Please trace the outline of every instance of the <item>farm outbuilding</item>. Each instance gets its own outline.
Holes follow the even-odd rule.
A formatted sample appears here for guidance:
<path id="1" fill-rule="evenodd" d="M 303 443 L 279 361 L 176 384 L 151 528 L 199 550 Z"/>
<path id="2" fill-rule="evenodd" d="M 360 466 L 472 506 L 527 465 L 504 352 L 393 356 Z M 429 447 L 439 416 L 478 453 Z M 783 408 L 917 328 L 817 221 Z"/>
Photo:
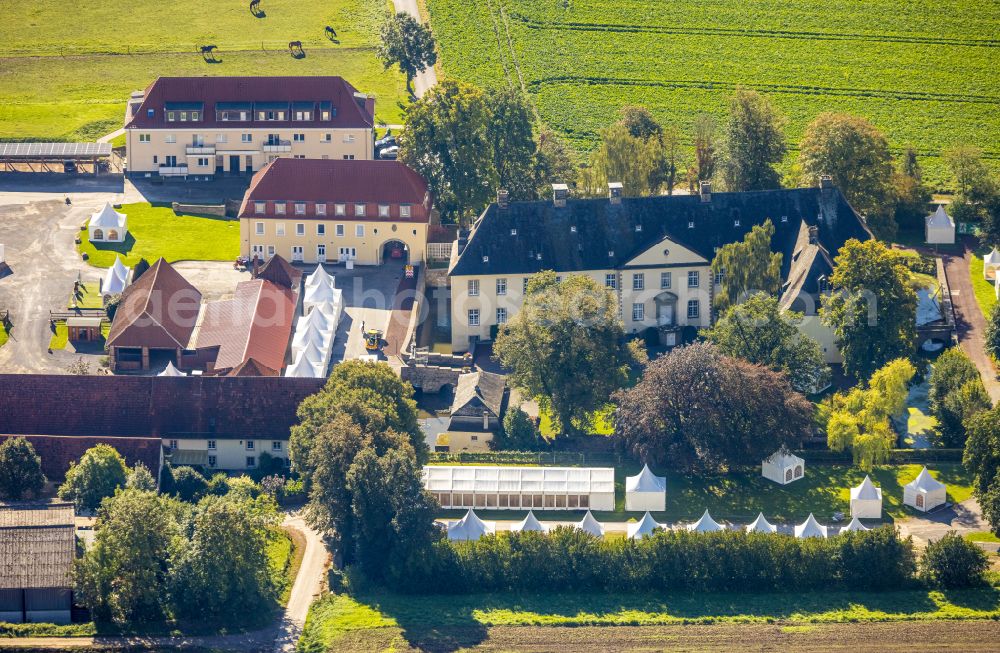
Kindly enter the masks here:
<path id="1" fill-rule="evenodd" d="M 613 468 L 518 467 L 478 466 L 434 466 L 423 467 L 423 480 L 425 489 L 432 493 L 443 508 L 527 509 L 550 510 L 571 510 L 586 509 L 612 511 L 615 505 Z"/>
<path id="2" fill-rule="evenodd" d="M 658 528 L 663 528 L 663 525 L 656 522 L 648 510 L 639 522 L 627 523 L 627 537 L 630 539 L 641 539 L 651 534 Z"/>
<path id="3" fill-rule="evenodd" d="M 927 244 L 954 244 L 956 236 L 956 226 L 954 220 L 945 210 L 943 205 L 938 205 L 937 210 L 933 213 L 925 217 L 925 240 Z"/>
<path id="4" fill-rule="evenodd" d="M 904 504 L 908 505 L 925 512 L 945 503 L 947 491 L 946 486 L 932 477 L 925 466 L 915 479 L 904 486 Z"/>
<path id="5" fill-rule="evenodd" d="M 31 622 L 70 623 L 71 617 L 73 580 L 72 575 L 76 549 L 74 511 L 72 503 L 0 506 L 0 621 L 15 623 Z"/>
<path id="6" fill-rule="evenodd" d="M 71 316 L 66 321 L 68 340 L 75 343 L 88 342 L 98 342 L 102 337 L 101 330 L 103 321 L 103 317 Z"/>
<path id="7" fill-rule="evenodd" d="M 478 540 L 485 535 L 491 534 L 495 532 L 495 522 L 484 521 L 479 518 L 472 509 L 469 509 L 465 516 L 460 520 L 450 523 L 447 528 L 447 535 L 449 540 L 460 541 Z"/>
<path id="8" fill-rule="evenodd" d="M 782 485 L 790 483 L 803 477 L 805 460 L 787 451 L 779 450 L 766 459 L 762 461 L 762 476 Z"/>
<path id="9" fill-rule="evenodd" d="M 877 519 L 881 519 L 882 507 L 882 491 L 872 483 L 870 478 L 867 474 L 865 478 L 859 486 L 851 488 L 850 493 L 850 507 L 851 515 L 856 518 Z"/>
<path id="10" fill-rule="evenodd" d="M 114 210 L 109 201 L 102 209 L 92 214 L 88 224 L 89 240 L 93 242 L 124 242 L 127 234 L 127 216 Z"/>
<path id="11" fill-rule="evenodd" d="M 652 473 L 647 464 L 638 475 L 626 477 L 626 511 L 665 511 L 666 477 L 659 477 Z"/>

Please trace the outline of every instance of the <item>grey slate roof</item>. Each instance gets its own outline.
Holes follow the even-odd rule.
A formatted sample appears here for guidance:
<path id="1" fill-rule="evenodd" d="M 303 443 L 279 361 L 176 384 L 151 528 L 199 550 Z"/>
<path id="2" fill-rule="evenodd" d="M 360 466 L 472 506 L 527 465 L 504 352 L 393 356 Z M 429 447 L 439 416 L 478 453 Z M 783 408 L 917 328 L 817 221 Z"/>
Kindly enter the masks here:
<path id="1" fill-rule="evenodd" d="M 75 551 L 75 538 L 74 513 L 72 507 L 64 504 L 29 506 L 0 506 L 0 589 L 72 588 L 71 574 Z"/>
<path id="2" fill-rule="evenodd" d="M 459 376 L 452 405 L 451 416 L 473 416 L 481 419 L 483 408 L 489 410 L 493 416 L 500 417 L 505 389 L 505 376 L 484 371 L 478 371 Z"/>
<path id="3" fill-rule="evenodd" d="M 450 275 L 531 274 L 544 270 L 560 272 L 622 268 L 629 260 L 666 238 L 685 246 L 711 262 L 717 247 L 740 240 L 755 226 L 770 218 L 776 229 L 771 248 L 783 254 L 782 278 L 787 278 L 803 224 L 818 227 L 819 243 L 833 258 L 847 239 L 867 240 L 872 236 L 866 225 L 837 189 L 804 188 L 740 193 L 712 193 L 710 200 L 704 203 L 698 195 L 622 198 L 620 205 L 605 199 L 569 199 L 564 207 L 556 207 L 552 201 L 511 202 L 505 210 L 492 203 L 477 221 L 464 248 L 450 271 Z"/>

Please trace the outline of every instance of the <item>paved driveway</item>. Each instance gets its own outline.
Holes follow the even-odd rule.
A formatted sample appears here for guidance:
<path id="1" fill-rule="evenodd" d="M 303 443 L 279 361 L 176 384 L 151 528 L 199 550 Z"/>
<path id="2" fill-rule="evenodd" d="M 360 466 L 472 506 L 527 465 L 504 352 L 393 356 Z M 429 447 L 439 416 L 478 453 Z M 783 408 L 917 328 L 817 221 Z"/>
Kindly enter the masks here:
<path id="1" fill-rule="evenodd" d="M 939 539 L 950 531 L 955 531 L 962 535 L 974 532 L 989 530 L 989 526 L 983 518 L 980 508 L 975 498 L 970 498 L 947 509 L 936 511 L 926 515 L 914 516 L 899 520 L 895 522 L 903 536 L 912 535 L 919 545 L 924 545 L 929 541 L 933 541 Z"/>

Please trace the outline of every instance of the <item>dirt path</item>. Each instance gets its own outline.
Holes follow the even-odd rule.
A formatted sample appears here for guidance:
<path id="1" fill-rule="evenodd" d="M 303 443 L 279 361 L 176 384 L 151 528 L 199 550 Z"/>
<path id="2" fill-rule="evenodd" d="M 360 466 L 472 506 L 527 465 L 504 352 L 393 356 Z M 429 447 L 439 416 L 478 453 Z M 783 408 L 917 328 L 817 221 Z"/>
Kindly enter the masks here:
<path id="1" fill-rule="evenodd" d="M 419 73 L 415 77 L 413 81 L 413 90 L 416 97 L 420 98 L 432 87 L 437 84 L 437 78 L 435 69 L 432 66 Z M 417 22 L 423 22 L 419 10 L 416 0 L 393 0 L 394 7 L 397 12 L 407 13 L 413 17 Z"/>
<path id="2" fill-rule="evenodd" d="M 322 583 L 330 557 L 319 533 L 306 525 L 302 516 L 294 514 L 285 520 L 284 525 L 296 529 L 305 536 L 306 550 L 280 625 L 274 648 L 276 652 L 294 651 L 303 628 L 309 608 L 322 589 Z"/>
<path id="3" fill-rule="evenodd" d="M 969 271 L 969 267 L 975 242 L 966 237 L 963 241 L 963 256 L 943 254 L 942 258 L 951 290 L 956 322 L 956 331 L 960 345 L 980 371 L 985 387 L 994 402 L 1000 401 L 1000 383 L 997 378 L 997 373 L 984 347 L 986 321 L 976 301 Z"/>

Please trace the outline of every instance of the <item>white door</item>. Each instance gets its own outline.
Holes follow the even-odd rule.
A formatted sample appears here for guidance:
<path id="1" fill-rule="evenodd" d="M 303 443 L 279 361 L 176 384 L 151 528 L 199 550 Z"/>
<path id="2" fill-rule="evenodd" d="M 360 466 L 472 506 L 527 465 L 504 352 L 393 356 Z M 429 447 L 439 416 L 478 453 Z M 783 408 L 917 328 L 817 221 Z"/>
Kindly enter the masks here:
<path id="1" fill-rule="evenodd" d="M 292 246 L 292 261 L 296 261 L 299 262 L 303 261 L 303 254 L 304 250 L 303 246 Z"/>
<path id="2" fill-rule="evenodd" d="M 326 261 L 326 248 L 325 244 L 318 244 L 317 247 L 317 261 L 321 263 Z"/>

